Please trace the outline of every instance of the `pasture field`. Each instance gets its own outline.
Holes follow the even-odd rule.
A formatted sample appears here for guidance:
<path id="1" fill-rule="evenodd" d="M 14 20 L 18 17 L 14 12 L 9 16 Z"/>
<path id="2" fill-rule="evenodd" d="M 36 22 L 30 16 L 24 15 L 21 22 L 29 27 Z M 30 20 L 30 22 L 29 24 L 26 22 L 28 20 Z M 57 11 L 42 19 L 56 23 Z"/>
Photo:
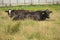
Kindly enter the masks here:
<path id="1" fill-rule="evenodd" d="M 60 5 L 33 5 L 31 6 L 20 6 L 6 7 L 0 7 L 0 40 L 60 40 Z M 52 10 L 53 13 L 51 13 L 50 17 L 51 18 L 44 21 L 35 21 L 30 19 L 22 20 L 13 21 L 12 18 L 11 19 L 5 11 L 5 10 L 9 10 L 7 9 L 15 9 L 16 10 L 20 9 L 31 10 L 35 10 L 33 11 L 38 10 L 42 10 L 47 9 Z"/>

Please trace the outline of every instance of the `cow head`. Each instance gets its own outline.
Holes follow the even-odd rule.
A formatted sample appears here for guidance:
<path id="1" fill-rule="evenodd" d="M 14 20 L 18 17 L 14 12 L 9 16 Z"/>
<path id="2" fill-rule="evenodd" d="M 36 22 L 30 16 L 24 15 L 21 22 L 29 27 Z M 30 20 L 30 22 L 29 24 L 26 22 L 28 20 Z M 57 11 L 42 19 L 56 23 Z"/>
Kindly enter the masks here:
<path id="1" fill-rule="evenodd" d="M 4 12 L 7 12 L 10 17 L 13 17 L 14 13 L 13 14 L 13 10 L 8 10 Z"/>
<path id="2" fill-rule="evenodd" d="M 52 14 L 52 11 L 50 11 L 47 9 L 43 11 L 42 15 L 46 18 L 51 18 L 49 16 L 51 12 Z"/>

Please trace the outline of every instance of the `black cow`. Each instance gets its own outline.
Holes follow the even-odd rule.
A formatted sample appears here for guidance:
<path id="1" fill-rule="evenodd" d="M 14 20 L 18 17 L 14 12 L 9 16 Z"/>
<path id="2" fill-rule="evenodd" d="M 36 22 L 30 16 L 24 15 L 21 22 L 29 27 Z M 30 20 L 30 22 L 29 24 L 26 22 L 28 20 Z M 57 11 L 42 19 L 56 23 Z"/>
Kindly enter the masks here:
<path id="1" fill-rule="evenodd" d="M 51 18 L 49 16 L 51 12 L 52 14 L 52 11 L 50 11 L 47 9 L 45 10 L 41 10 L 30 12 L 30 18 L 36 20 L 45 20 L 47 18 Z"/>
<path id="2" fill-rule="evenodd" d="M 34 11 L 24 10 L 9 10 L 5 12 L 8 12 L 8 14 L 10 17 L 14 17 L 13 20 L 20 19 L 30 18 L 36 20 L 46 20 L 44 19 L 49 18 L 49 14 L 53 11 L 49 11 L 48 9 L 46 10 L 41 11 L 43 10 Z"/>
<path id="3" fill-rule="evenodd" d="M 46 10 L 36 11 L 39 12 L 40 16 L 40 20 L 45 20 L 47 18 L 51 18 L 49 16 L 51 12 L 52 14 L 52 11 L 49 11 L 47 8 Z"/>

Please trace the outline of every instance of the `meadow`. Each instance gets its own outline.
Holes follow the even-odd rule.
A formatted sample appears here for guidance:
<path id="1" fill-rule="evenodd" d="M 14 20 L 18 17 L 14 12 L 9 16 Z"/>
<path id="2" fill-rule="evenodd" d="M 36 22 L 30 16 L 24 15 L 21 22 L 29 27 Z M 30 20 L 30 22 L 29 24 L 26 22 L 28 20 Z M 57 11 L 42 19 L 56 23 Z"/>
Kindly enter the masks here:
<path id="1" fill-rule="evenodd" d="M 28 6 L 13 6 L 9 7 L 11 6 L 7 7 L 0 7 L 0 40 L 60 40 L 60 5 L 30 5 Z M 5 10 L 9 10 L 7 9 L 13 9 L 18 10 L 18 9 L 22 10 L 20 9 L 31 10 L 35 10 L 33 11 L 38 10 L 43 10 L 47 9 L 52 10 L 52 12 L 50 16 L 50 19 L 46 19 L 45 21 L 37 21 L 30 19 L 21 20 L 13 21 L 12 18 L 11 19 L 5 11 Z"/>

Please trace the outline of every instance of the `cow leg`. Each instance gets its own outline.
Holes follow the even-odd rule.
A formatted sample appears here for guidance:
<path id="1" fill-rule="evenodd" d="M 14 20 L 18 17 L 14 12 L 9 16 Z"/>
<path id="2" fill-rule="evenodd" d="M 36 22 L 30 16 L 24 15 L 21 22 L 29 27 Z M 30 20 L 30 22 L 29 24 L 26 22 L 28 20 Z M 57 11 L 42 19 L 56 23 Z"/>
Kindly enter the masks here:
<path id="1" fill-rule="evenodd" d="M 18 20 L 19 19 L 19 15 L 18 15 L 14 17 L 13 20 Z"/>

